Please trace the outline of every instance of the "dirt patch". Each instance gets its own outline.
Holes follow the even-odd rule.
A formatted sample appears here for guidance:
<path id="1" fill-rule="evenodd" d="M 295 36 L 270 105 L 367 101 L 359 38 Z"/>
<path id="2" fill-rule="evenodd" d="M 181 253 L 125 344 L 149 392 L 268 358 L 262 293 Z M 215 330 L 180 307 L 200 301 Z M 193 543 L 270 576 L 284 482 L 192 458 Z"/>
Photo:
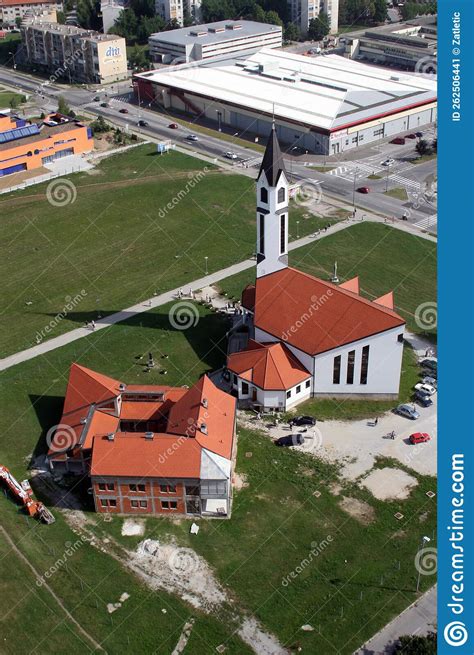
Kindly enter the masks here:
<path id="1" fill-rule="evenodd" d="M 371 523 L 375 520 L 375 509 L 367 503 L 358 499 L 349 497 L 343 497 L 339 504 L 342 509 L 362 524 L 367 525 Z"/>
<path id="2" fill-rule="evenodd" d="M 121 532 L 122 536 L 143 536 L 145 531 L 145 520 L 136 519 L 132 518 L 124 519 Z"/>
<path id="3" fill-rule="evenodd" d="M 342 485 L 334 482 L 335 483 L 331 483 L 329 487 L 331 493 L 336 496 L 340 495 L 340 493 L 342 490 Z"/>
<path id="4" fill-rule="evenodd" d="M 411 491 L 418 483 L 417 479 L 402 470 L 386 467 L 381 469 L 374 469 L 366 478 L 361 481 L 361 485 L 370 491 L 377 499 L 381 500 L 406 499 L 409 495 Z"/>
<path id="5" fill-rule="evenodd" d="M 246 618 L 243 622 L 238 632 L 243 641 L 249 645 L 258 655 L 283 655 L 289 652 L 283 648 L 276 638 L 262 630 L 257 621 L 253 618 Z"/>
<path id="6" fill-rule="evenodd" d="M 236 490 L 240 490 L 249 486 L 249 484 L 247 481 L 246 475 L 244 473 L 238 474 L 239 473 L 234 473 L 233 483 L 235 491 Z"/>

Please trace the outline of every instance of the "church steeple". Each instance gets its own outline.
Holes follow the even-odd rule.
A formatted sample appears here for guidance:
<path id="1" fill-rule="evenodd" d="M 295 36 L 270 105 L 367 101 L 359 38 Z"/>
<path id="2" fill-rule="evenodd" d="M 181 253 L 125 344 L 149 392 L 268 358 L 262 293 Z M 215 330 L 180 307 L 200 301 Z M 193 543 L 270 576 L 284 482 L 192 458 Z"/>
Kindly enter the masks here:
<path id="1" fill-rule="evenodd" d="M 288 263 L 288 184 L 283 157 L 280 148 L 275 128 L 273 124 L 267 144 L 257 180 L 257 278 L 277 271 L 287 267 Z"/>

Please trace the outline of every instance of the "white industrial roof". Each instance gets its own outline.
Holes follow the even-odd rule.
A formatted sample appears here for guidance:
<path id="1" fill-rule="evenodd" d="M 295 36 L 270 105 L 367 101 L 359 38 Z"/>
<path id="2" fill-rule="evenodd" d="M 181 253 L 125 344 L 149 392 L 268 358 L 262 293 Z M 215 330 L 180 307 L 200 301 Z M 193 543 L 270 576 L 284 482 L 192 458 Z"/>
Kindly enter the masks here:
<path id="1" fill-rule="evenodd" d="M 196 25 L 179 29 L 171 30 L 152 34 L 149 38 L 151 43 L 164 43 L 173 45 L 212 44 L 264 34 L 281 33 L 282 29 L 280 26 L 244 20 L 238 21 L 224 20 L 211 23 Z"/>
<path id="2" fill-rule="evenodd" d="M 270 48 L 265 48 L 244 58 L 232 58 L 186 64 L 138 75 L 153 82 L 248 108 L 258 112 L 274 113 L 277 118 L 287 119 L 329 130 L 354 122 L 371 119 L 387 112 L 400 111 L 409 106 L 436 99 L 436 82 L 426 77 L 371 66 L 335 55 L 308 57 Z"/>

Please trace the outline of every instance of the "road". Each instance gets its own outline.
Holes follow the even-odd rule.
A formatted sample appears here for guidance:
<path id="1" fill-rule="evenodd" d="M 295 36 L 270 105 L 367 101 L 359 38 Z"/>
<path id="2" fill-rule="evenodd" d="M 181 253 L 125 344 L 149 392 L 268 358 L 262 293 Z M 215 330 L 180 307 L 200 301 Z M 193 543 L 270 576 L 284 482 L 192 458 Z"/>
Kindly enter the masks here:
<path id="1" fill-rule="evenodd" d="M 324 192 L 364 210 L 399 219 L 405 214 L 409 222 L 432 232 L 436 232 L 436 197 L 430 194 L 430 185 L 435 176 L 436 159 L 415 165 L 409 161 L 414 155 L 415 141 L 410 141 L 404 147 L 383 143 L 358 152 L 360 159 L 333 161 L 328 157 L 327 163 L 336 167 L 328 173 L 315 170 L 310 165 L 321 159 L 302 154 L 285 158 L 292 181 L 307 180 L 319 185 Z M 36 78 L 0 66 L 0 83 L 14 87 L 26 93 L 37 95 L 39 107 L 45 112 L 56 110 L 59 96 L 64 95 L 70 105 L 77 113 L 86 112 L 96 116 L 101 115 L 111 123 L 124 129 L 132 129 L 155 139 L 169 140 L 188 147 L 190 154 L 194 151 L 202 153 L 213 158 L 223 158 L 223 154 L 229 150 L 235 151 L 239 158 L 235 163 L 250 162 L 256 167 L 261 156 L 253 148 L 233 144 L 227 140 L 220 137 L 217 131 L 211 136 L 198 131 L 198 142 L 188 142 L 185 137 L 191 133 L 191 129 L 181 124 L 178 130 L 169 129 L 169 125 L 174 119 L 142 106 L 138 107 L 134 100 L 129 80 L 100 90 L 83 87 L 64 87 L 54 84 L 46 84 Z M 386 188 L 392 189 L 396 187 L 406 189 L 408 198 L 404 200 L 385 195 Z M 368 185 L 371 192 L 367 194 L 357 193 L 354 189 Z M 388 167 L 382 167 L 382 161 L 393 157 L 394 163 Z M 136 127 L 139 119 L 146 120 L 148 126 L 142 128 Z M 435 137 L 433 128 L 426 130 L 428 139 Z M 372 173 L 379 175 L 380 179 L 368 179 Z M 102 102 L 107 102 L 107 107 L 100 107 Z M 120 109 L 126 109 L 128 113 L 120 113 Z"/>

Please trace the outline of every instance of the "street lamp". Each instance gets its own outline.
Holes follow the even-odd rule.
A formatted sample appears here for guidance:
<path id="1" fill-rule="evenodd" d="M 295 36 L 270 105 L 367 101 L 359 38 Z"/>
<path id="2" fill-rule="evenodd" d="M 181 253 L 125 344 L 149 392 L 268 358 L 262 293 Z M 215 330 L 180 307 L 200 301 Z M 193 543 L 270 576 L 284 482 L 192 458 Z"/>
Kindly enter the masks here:
<path id="1" fill-rule="evenodd" d="M 221 120 L 222 112 L 218 110 L 216 110 L 218 121 L 218 131 L 221 132 Z"/>
<path id="2" fill-rule="evenodd" d="M 358 168 L 356 167 L 354 172 L 353 185 L 353 207 L 355 210 L 355 197 L 356 183 Z"/>
<path id="3" fill-rule="evenodd" d="M 388 184 L 390 172 L 390 168 L 391 164 L 389 163 L 387 167 L 386 183 L 385 188 L 385 192 L 388 192 Z"/>
<path id="4" fill-rule="evenodd" d="M 299 220 L 297 220 L 296 223 L 296 234 L 298 240 L 299 237 Z"/>
<path id="5" fill-rule="evenodd" d="M 420 551 L 425 545 L 426 544 L 430 542 L 430 538 L 426 536 L 423 536 L 421 542 L 418 552 L 419 553 Z M 421 566 L 419 560 L 418 563 L 418 575 L 416 591 L 417 593 L 419 590 L 420 581 L 421 573 Z"/>
<path id="6" fill-rule="evenodd" d="M 13 68 L 16 69 L 15 54 L 15 52 L 10 52 L 7 54 L 12 55 L 13 61 Z"/>
<path id="7" fill-rule="evenodd" d="M 208 256 L 206 256 L 204 257 L 205 261 L 205 273 L 207 276 L 208 272 Z"/>

